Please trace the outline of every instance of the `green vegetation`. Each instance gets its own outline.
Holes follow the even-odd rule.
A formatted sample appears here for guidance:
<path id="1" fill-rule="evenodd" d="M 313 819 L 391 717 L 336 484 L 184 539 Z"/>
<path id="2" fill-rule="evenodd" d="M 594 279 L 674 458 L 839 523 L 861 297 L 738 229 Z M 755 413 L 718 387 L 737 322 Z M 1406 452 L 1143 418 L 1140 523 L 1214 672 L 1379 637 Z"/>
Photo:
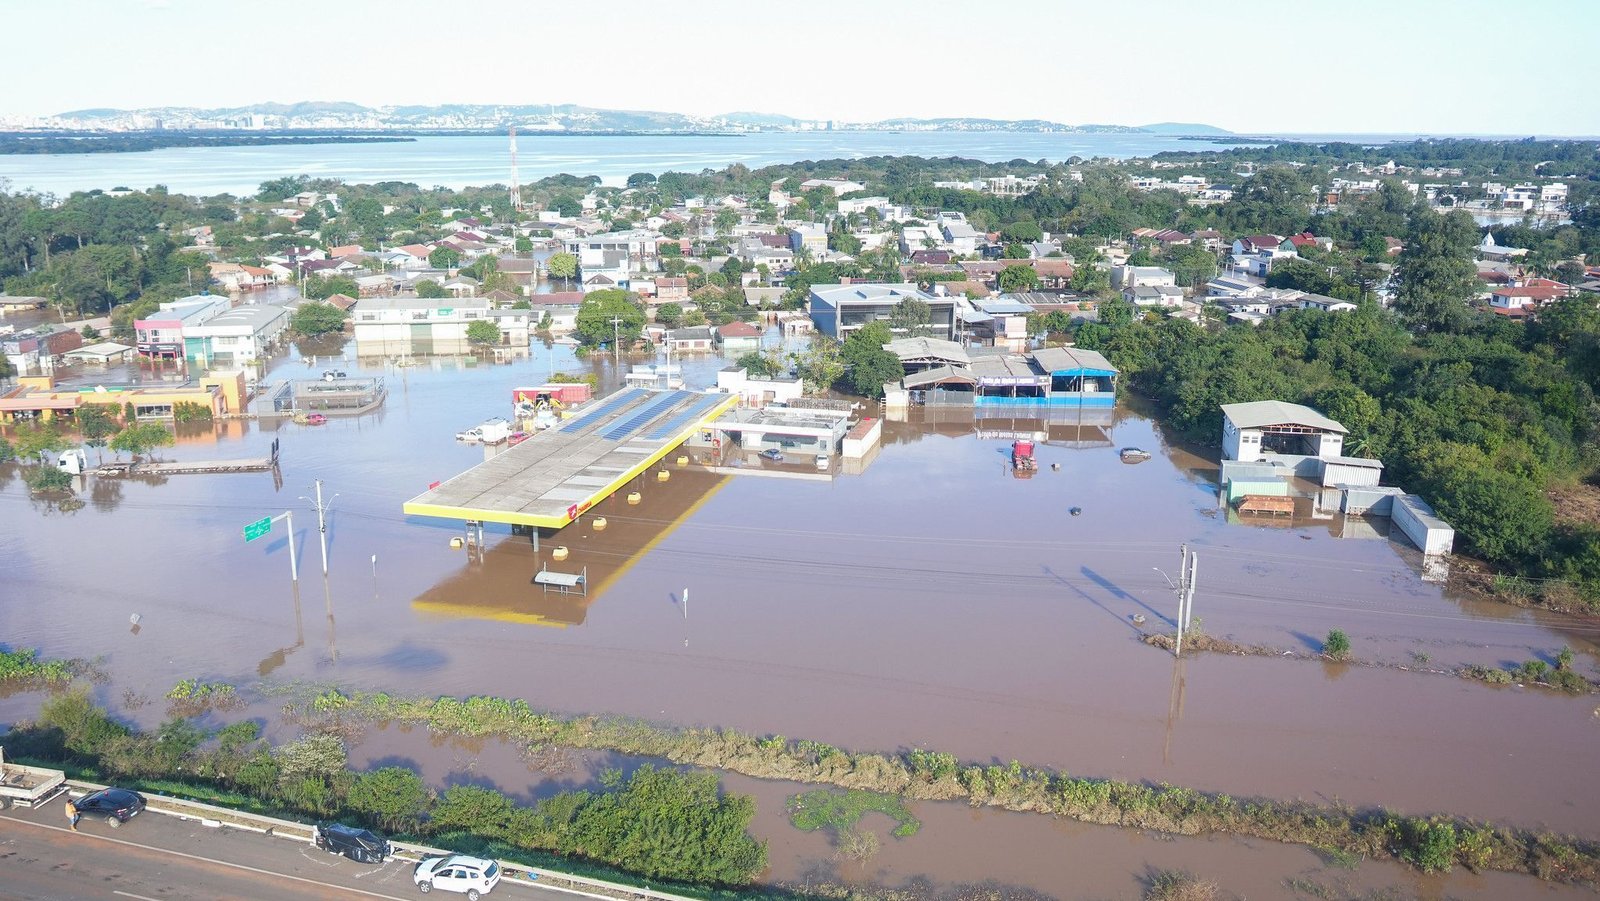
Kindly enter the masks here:
<path id="1" fill-rule="evenodd" d="M 427 299 L 440 299 L 448 297 L 449 293 L 438 281 L 431 279 L 422 279 L 415 283 L 416 297 Z"/>
<path id="2" fill-rule="evenodd" d="M 546 271 L 550 278 L 571 279 L 577 275 L 579 260 L 574 254 L 559 252 L 550 256 L 546 262 Z"/>
<path id="3" fill-rule="evenodd" d="M 348 313 L 331 304 L 320 302 L 308 302 L 302 304 L 291 317 L 290 326 L 297 333 L 307 336 L 315 336 L 341 330 L 348 318 Z"/>
<path id="4" fill-rule="evenodd" d="M 52 492 L 69 490 L 74 482 L 71 475 L 58 467 L 46 465 L 40 465 L 29 469 L 23 479 L 32 492 Z"/>
<path id="5" fill-rule="evenodd" d="M 133 457 L 145 456 L 156 448 L 172 446 L 175 441 L 173 434 L 160 422 L 145 422 L 126 426 L 113 437 L 109 443 L 110 449 L 119 454 L 126 453 Z"/>
<path id="6" fill-rule="evenodd" d="M 1323 655 L 1334 660 L 1343 660 L 1349 658 L 1351 651 L 1351 643 L 1346 633 L 1339 629 L 1332 629 L 1325 638 L 1322 651 Z"/>
<path id="7" fill-rule="evenodd" d="M 640 338 L 645 324 L 645 313 L 635 294 L 619 289 L 604 289 L 587 293 L 577 312 L 575 332 L 580 341 L 591 347 L 610 344 L 615 340 L 620 341 L 623 347 L 629 347 Z M 618 324 L 612 320 L 622 320 Z"/>
<path id="8" fill-rule="evenodd" d="M 791 825 L 803 831 L 814 831 L 820 828 L 827 828 L 839 835 L 854 829 L 861 818 L 869 812 L 883 813 L 896 821 L 897 825 L 892 834 L 901 838 L 913 836 L 920 830 L 921 822 L 906 809 L 902 799 L 894 796 L 859 790 L 840 791 L 820 789 L 793 796 L 788 803 Z"/>
<path id="9" fill-rule="evenodd" d="M 474 321 L 468 325 L 466 335 L 469 343 L 477 345 L 489 345 L 501 343 L 501 331 L 496 321 L 480 319 Z"/>
<path id="10" fill-rule="evenodd" d="M 876 320 L 849 334 L 843 343 L 840 353 L 848 383 L 855 393 L 872 398 L 883 398 L 885 384 L 898 381 L 905 373 L 898 356 L 883 347 L 894 338 L 888 324 Z"/>
<path id="11" fill-rule="evenodd" d="M 73 665 L 67 661 L 57 660 L 40 660 L 35 649 L 19 648 L 14 650 L 0 650 L 0 684 L 64 684 L 70 681 L 74 674 Z"/>
<path id="12" fill-rule="evenodd" d="M 412 770 L 391 766 L 359 774 L 349 769 L 344 743 L 332 734 L 316 733 L 274 748 L 262 743 L 255 723 L 237 723 L 212 734 L 181 718 L 169 719 L 153 732 L 136 731 L 116 721 L 81 689 L 46 700 L 35 723 L 16 726 L 4 737 L 8 752 L 17 757 L 73 764 L 88 775 L 138 787 L 164 786 L 186 796 L 196 791 L 220 793 L 249 809 L 362 822 L 393 833 L 433 840 L 449 847 L 552 853 L 598 862 L 642 877 L 705 885 L 745 885 L 766 867 L 766 849 L 747 834 L 755 803 L 749 797 L 721 794 L 716 775 L 643 766 L 625 780 L 617 771 L 603 775 L 601 790 L 564 792 L 530 806 L 519 806 L 497 791 L 475 786 L 455 786 L 436 796 Z M 190 694 L 207 689 L 206 683 L 185 682 L 173 691 Z"/>
<path id="13" fill-rule="evenodd" d="M 178 423 L 197 422 L 208 422 L 214 418 L 213 410 L 210 406 L 197 403 L 180 401 L 173 405 L 173 413 L 174 421 Z"/>
<path id="14" fill-rule="evenodd" d="M 721 769 L 760 778 L 783 779 L 920 800 L 965 800 L 972 804 L 1185 835 L 1228 833 L 1302 844 L 1370 857 L 1428 860 L 1437 830 L 1424 826 L 1444 822 L 1452 824 L 1460 841 L 1456 862 L 1477 869 L 1535 873 L 1542 878 L 1581 882 L 1600 881 L 1600 843 L 1455 819 L 1403 817 L 1385 812 L 1296 801 L 1245 800 L 1178 787 L 1074 777 L 1020 764 L 962 765 L 954 756 L 921 750 L 895 755 L 848 751 L 814 741 L 756 737 L 730 730 L 663 727 L 635 720 L 586 716 L 563 718 L 532 710 L 524 701 L 485 697 L 405 699 L 382 693 L 344 693 L 331 689 L 287 708 L 312 727 L 342 728 L 359 722 L 424 726 L 434 733 L 464 737 L 499 736 L 541 747 L 600 749 L 670 760 L 677 764 Z"/>
<path id="15" fill-rule="evenodd" d="M 313 300 L 325 300 L 336 295 L 342 295 L 352 298 L 359 297 L 359 287 L 355 280 L 346 276 L 335 276 L 325 277 L 318 276 L 306 280 L 302 292 L 304 296 Z"/>

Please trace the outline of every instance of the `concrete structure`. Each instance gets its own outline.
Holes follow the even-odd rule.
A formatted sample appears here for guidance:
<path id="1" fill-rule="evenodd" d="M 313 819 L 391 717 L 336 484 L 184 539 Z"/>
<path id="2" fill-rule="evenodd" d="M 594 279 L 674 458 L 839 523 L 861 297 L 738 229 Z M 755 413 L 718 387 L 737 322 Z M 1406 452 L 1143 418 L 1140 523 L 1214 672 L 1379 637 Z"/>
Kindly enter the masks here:
<path id="1" fill-rule="evenodd" d="M 133 323 L 137 350 L 141 356 L 163 359 L 180 359 L 186 355 L 185 330 L 200 326 L 231 308 L 231 301 L 227 296 L 193 295 L 181 299 L 160 304 L 158 311 Z"/>
<path id="2" fill-rule="evenodd" d="M 487 521 L 559 530 L 596 504 L 652 467 L 707 424 L 737 404 L 736 396 L 627 388 L 598 401 L 559 427 L 545 430 L 403 504 L 405 514 L 466 521 L 470 527 Z"/>
<path id="3" fill-rule="evenodd" d="M 200 324 L 184 327 L 184 357 L 204 367 L 220 365 L 231 368 L 253 363 L 266 356 L 269 347 L 278 341 L 288 328 L 291 316 L 287 307 L 274 305 L 248 305 L 225 310 Z"/>
<path id="4" fill-rule="evenodd" d="M 64 356 L 69 362 L 82 362 L 105 366 L 125 363 L 136 351 L 135 347 L 114 342 L 100 342 L 67 352 Z"/>
<path id="5" fill-rule="evenodd" d="M 823 225 L 810 223 L 805 223 L 791 227 L 789 234 L 790 249 L 795 252 L 805 250 L 815 255 L 828 251 L 827 240 L 827 233 Z"/>
<path id="6" fill-rule="evenodd" d="M 1003 296 L 999 298 L 980 301 L 977 306 L 990 319 L 986 337 L 992 345 L 1014 353 L 1022 353 L 1029 346 L 1028 316 L 1034 312 L 1031 306 L 1019 300 Z"/>
<path id="7" fill-rule="evenodd" d="M 0 351 L 21 375 L 52 372 L 57 358 L 82 347 L 84 342 L 80 332 L 51 325 L 43 326 L 0 336 Z"/>
<path id="8" fill-rule="evenodd" d="M 1259 460 L 1270 454 L 1328 459 L 1340 457 L 1346 428 L 1308 407 L 1276 400 L 1224 405 L 1223 454 L 1225 459 L 1249 462 Z"/>
<path id="9" fill-rule="evenodd" d="M 850 410 L 771 406 L 762 409 L 744 408 L 731 410 L 708 424 L 706 428 L 721 436 L 719 447 L 725 457 L 731 452 L 758 453 L 765 450 L 778 450 L 785 453 L 818 454 L 832 454 L 838 449 L 849 427 Z"/>
<path id="10" fill-rule="evenodd" d="M 431 299 L 395 296 L 362 299 L 354 311 L 353 322 L 358 354 L 457 354 L 469 352 L 471 346 L 467 339 L 467 328 L 474 321 L 492 318 L 487 298 Z"/>
<path id="11" fill-rule="evenodd" d="M 1286 497 L 1290 494 L 1289 479 L 1293 473 L 1286 467 L 1265 462 L 1244 462 L 1232 460 L 1222 460 L 1219 477 L 1226 503 L 1230 506 L 1247 495 Z"/>
<path id="12" fill-rule="evenodd" d="M 930 313 L 929 336 L 951 340 L 955 339 L 956 299 L 925 294 L 912 284 L 871 283 L 840 285 L 812 285 L 809 303 L 810 316 L 818 331 L 840 340 L 869 322 L 889 319 L 897 305 L 909 298 L 928 304 Z"/>
<path id="13" fill-rule="evenodd" d="M 745 368 L 737 366 L 728 366 L 717 373 L 717 390 L 738 395 L 746 406 L 760 407 L 775 403 L 786 404 L 800 399 L 803 395 L 803 380 L 792 376 L 768 377 L 751 377 Z"/>

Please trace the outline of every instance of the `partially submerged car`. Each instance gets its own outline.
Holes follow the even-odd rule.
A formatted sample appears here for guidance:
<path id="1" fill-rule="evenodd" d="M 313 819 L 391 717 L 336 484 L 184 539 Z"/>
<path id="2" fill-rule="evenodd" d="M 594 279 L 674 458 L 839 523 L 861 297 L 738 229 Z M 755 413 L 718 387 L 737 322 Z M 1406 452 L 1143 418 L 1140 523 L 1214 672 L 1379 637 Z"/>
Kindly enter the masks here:
<path id="1" fill-rule="evenodd" d="M 460 893 L 464 893 L 469 901 L 478 901 L 481 895 L 489 893 L 500 880 L 501 874 L 498 864 L 492 860 L 457 854 L 444 857 L 428 858 L 419 863 L 414 872 L 414 881 L 423 894 L 435 889 Z"/>
<path id="2" fill-rule="evenodd" d="M 312 840 L 315 847 L 336 854 L 341 854 L 353 861 L 367 863 L 380 863 L 391 854 L 391 846 L 383 837 L 369 830 L 352 827 L 336 823 L 324 823 L 313 826 Z"/>

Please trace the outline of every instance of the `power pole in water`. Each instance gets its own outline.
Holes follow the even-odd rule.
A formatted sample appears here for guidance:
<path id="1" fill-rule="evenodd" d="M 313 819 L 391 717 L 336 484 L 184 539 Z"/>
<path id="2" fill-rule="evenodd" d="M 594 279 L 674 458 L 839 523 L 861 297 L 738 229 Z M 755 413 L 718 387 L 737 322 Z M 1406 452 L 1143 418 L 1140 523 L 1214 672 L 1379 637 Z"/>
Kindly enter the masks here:
<path id="1" fill-rule="evenodd" d="M 322 496 L 322 480 L 318 479 L 315 482 L 315 493 L 314 508 L 318 515 L 318 523 L 323 571 L 325 576 L 328 574 L 327 540 L 326 512 L 330 509 L 332 500 L 340 496 L 336 493 L 325 503 Z M 310 501 L 313 499 L 302 496 L 302 500 Z"/>
<path id="2" fill-rule="evenodd" d="M 1197 567 L 1197 554 L 1190 552 L 1185 544 L 1181 547 L 1182 559 L 1182 566 L 1179 583 L 1176 589 L 1179 602 L 1177 622 L 1177 633 L 1175 643 L 1175 656 L 1181 656 L 1181 649 L 1183 638 L 1191 623 L 1193 599 Z"/>
<path id="3" fill-rule="evenodd" d="M 619 368 L 620 366 L 620 325 L 623 320 L 618 317 L 614 317 L 611 321 L 614 327 L 614 358 Z"/>

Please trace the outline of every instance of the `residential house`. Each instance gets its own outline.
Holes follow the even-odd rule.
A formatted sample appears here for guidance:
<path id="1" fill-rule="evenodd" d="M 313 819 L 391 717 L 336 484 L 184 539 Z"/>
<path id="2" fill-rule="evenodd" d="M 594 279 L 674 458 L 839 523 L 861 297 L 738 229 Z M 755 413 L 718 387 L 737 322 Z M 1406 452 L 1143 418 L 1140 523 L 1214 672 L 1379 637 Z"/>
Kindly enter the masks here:
<path id="1" fill-rule="evenodd" d="M 1170 287 L 1176 284 L 1175 276 L 1172 271 L 1162 267 L 1146 266 L 1124 266 L 1113 267 L 1112 277 L 1113 285 L 1124 290 L 1141 286 L 1155 287 L 1159 286 Z"/>
<path id="2" fill-rule="evenodd" d="M 671 330 L 666 333 L 666 343 L 669 353 L 710 352 L 713 348 L 713 337 L 711 329 L 707 326 L 695 326 Z"/>
<path id="3" fill-rule="evenodd" d="M 1233 256 L 1243 256 L 1265 252 L 1277 251 L 1284 243 L 1285 239 L 1279 236 L 1267 234 L 1246 236 L 1236 239 L 1233 244 L 1231 252 Z"/>
<path id="4" fill-rule="evenodd" d="M 761 377 L 751 377 L 743 367 L 729 366 L 719 371 L 717 377 L 717 388 L 725 393 L 739 395 L 747 406 L 759 407 L 774 403 L 785 404 L 798 400 L 803 396 L 803 381 L 795 376 Z"/>
<path id="5" fill-rule="evenodd" d="M 476 296 L 481 283 L 470 276 L 458 275 L 444 281 L 441 286 L 455 298 L 470 297 Z"/>
<path id="6" fill-rule="evenodd" d="M 1351 312 L 1358 308 L 1356 304 L 1348 301 L 1317 294 L 1305 294 L 1299 298 L 1299 309 L 1315 309 L 1327 312 Z"/>
<path id="7" fill-rule="evenodd" d="M 682 277 L 659 277 L 653 280 L 655 288 L 655 295 L 657 303 L 674 303 L 681 304 L 687 302 L 690 296 L 687 279 Z"/>
<path id="8" fill-rule="evenodd" d="M 504 289 L 497 289 L 486 292 L 483 296 L 490 301 L 492 308 L 499 309 L 509 308 L 522 299 L 521 295 Z"/>
<path id="9" fill-rule="evenodd" d="M 579 253 L 582 282 L 585 292 L 606 288 L 628 288 L 630 275 L 630 256 L 625 250 L 613 249 L 599 249 L 585 247 Z"/>
<path id="10" fill-rule="evenodd" d="M 429 257 L 431 249 L 425 245 L 417 244 L 412 244 L 395 248 L 391 251 L 390 256 L 394 266 L 401 269 L 412 270 L 430 268 Z"/>
<path id="11" fill-rule="evenodd" d="M 763 334 L 762 330 L 748 323 L 742 322 L 731 322 L 715 329 L 715 342 L 725 354 L 736 355 L 760 350 Z"/>
<path id="12" fill-rule="evenodd" d="M 1486 234 L 1477 248 L 1477 255 L 1479 259 L 1498 262 L 1507 262 L 1525 256 L 1530 252 L 1526 249 L 1498 245 L 1492 232 Z"/>
<path id="13" fill-rule="evenodd" d="M 743 290 L 745 301 L 748 306 L 756 307 L 765 304 L 771 306 L 778 306 L 782 301 L 787 289 L 780 287 L 747 286 Z"/>
<path id="14" fill-rule="evenodd" d="M 942 211 L 937 214 L 935 222 L 945 243 L 954 255 L 971 255 L 976 253 L 983 235 L 970 225 L 963 214 L 959 212 Z"/>
<path id="15" fill-rule="evenodd" d="M 1027 350 L 1029 345 L 1028 316 L 1034 312 L 1032 306 L 1012 296 L 1003 295 L 998 298 L 978 301 L 977 307 L 989 320 L 984 335 L 992 346 L 1003 348 L 1013 353 L 1021 353 Z"/>
<path id="16" fill-rule="evenodd" d="M 809 314 L 818 331 L 840 340 L 869 322 L 889 319 L 896 306 L 908 299 L 920 301 L 929 307 L 929 336 L 953 340 L 956 332 L 956 302 L 954 298 L 933 296 L 925 293 L 912 284 L 866 283 L 862 284 L 812 285 L 809 297 Z"/>
<path id="17" fill-rule="evenodd" d="M 1140 307 L 1176 307 L 1181 305 L 1184 297 L 1184 289 L 1171 285 L 1153 285 L 1138 284 L 1123 287 L 1122 297 L 1130 303 Z"/>
<path id="18" fill-rule="evenodd" d="M 580 291 L 574 292 L 555 292 L 547 294 L 535 295 L 530 298 L 532 320 L 554 334 L 564 334 L 575 330 L 577 314 L 583 301 L 584 294 Z"/>
<path id="19" fill-rule="evenodd" d="M 0 336 L 0 353 L 11 363 L 18 375 L 25 376 L 38 372 L 48 373 L 53 371 L 56 358 L 82 347 L 84 342 L 80 332 L 46 325 Z"/>

